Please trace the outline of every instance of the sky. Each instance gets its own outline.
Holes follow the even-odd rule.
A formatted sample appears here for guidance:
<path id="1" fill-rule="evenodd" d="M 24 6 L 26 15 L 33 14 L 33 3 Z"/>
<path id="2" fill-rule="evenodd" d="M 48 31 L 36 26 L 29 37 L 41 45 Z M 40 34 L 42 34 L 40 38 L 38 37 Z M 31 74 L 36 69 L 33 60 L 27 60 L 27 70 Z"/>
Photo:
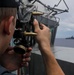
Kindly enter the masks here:
<path id="1" fill-rule="evenodd" d="M 62 14 L 57 15 L 56 17 L 59 17 L 60 19 L 59 25 L 57 31 L 56 38 L 64 38 L 74 36 L 74 0 L 65 0 L 69 8 L 69 12 L 67 14 L 66 12 Z M 61 0 L 41 0 L 44 4 L 49 5 L 52 7 L 60 1 Z M 65 9 L 66 8 L 63 2 L 63 0 L 62 1 L 58 7 L 56 8 Z"/>

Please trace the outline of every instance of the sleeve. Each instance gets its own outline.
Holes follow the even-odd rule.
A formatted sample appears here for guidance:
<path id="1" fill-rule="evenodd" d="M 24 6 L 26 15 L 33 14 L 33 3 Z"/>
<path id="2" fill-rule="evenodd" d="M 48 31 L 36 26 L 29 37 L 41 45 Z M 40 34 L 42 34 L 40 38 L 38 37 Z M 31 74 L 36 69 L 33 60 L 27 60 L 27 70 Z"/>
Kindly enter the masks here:
<path id="1" fill-rule="evenodd" d="M 13 74 L 5 69 L 5 68 L 0 65 L 0 75 L 16 75 L 14 74 Z"/>

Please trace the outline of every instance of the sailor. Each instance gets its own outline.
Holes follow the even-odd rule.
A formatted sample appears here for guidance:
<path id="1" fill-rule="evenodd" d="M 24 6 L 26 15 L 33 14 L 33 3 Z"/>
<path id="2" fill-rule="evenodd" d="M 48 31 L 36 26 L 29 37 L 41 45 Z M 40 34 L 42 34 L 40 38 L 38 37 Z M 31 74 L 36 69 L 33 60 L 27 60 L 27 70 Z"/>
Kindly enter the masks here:
<path id="1" fill-rule="evenodd" d="M 0 0 L 0 75 L 15 75 L 11 73 L 13 71 L 23 66 L 24 65 L 26 65 L 27 67 L 28 63 L 26 62 L 30 61 L 30 55 L 32 48 L 30 48 L 26 49 L 30 51 L 28 52 L 24 54 L 23 53 L 23 57 L 22 59 L 22 55 L 18 54 L 14 52 L 13 47 L 9 47 L 9 44 L 14 32 L 16 24 L 16 19 L 17 9 L 19 5 L 18 0 Z M 43 24 L 41 24 L 42 28 L 41 30 L 39 27 L 39 25 L 37 20 L 35 18 L 33 25 L 34 23 L 35 32 L 37 33 L 36 40 L 37 38 L 37 42 L 39 46 L 39 48 L 43 57 L 45 67 L 46 73 L 46 75 L 64 75 L 64 74 L 57 62 L 51 50 L 50 45 L 50 38 L 49 40 L 50 36 L 50 29 Z M 25 58 L 26 57 L 28 58 Z"/>
<path id="2" fill-rule="evenodd" d="M 23 65 L 28 66 L 28 61 L 30 61 L 30 56 L 32 48 L 28 48 L 27 50 L 29 50 L 29 51 L 22 55 L 18 54 L 14 52 L 13 47 L 9 47 L 9 44 L 14 32 L 16 23 L 16 19 L 17 9 L 19 5 L 18 1 L 16 0 L 0 0 L 0 75 L 15 75 L 10 72 L 13 71 L 23 66 Z"/>

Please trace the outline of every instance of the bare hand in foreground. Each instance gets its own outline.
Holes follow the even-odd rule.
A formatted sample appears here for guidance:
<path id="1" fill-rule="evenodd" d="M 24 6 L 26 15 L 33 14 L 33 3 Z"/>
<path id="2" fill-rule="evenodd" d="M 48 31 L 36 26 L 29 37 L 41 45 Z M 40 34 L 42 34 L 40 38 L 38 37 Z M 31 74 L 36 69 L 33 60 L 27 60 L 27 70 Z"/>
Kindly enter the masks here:
<path id="1" fill-rule="evenodd" d="M 44 24 L 40 24 L 42 29 L 40 29 L 39 25 L 37 20 L 35 19 L 34 21 L 34 25 L 35 31 L 37 34 L 36 38 L 39 45 L 43 48 L 43 46 L 50 45 L 50 29 L 46 26 Z"/>
<path id="2" fill-rule="evenodd" d="M 26 53 L 22 55 L 23 54 L 19 54 L 15 53 L 12 47 L 9 47 L 1 57 L 0 60 L 0 64 L 8 70 L 11 71 L 15 70 L 23 66 L 28 66 L 28 62 L 30 61 L 30 57 L 32 48 L 28 48 L 28 52 L 26 52 Z"/>

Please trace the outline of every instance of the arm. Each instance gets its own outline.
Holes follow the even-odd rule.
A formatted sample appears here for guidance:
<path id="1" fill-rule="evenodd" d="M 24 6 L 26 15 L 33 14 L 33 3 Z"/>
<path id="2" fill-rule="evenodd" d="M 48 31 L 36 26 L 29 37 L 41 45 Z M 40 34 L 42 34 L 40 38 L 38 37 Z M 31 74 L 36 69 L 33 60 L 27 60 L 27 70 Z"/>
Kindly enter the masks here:
<path id="1" fill-rule="evenodd" d="M 48 75 L 65 75 L 57 62 L 51 50 L 50 45 L 50 32 L 49 28 L 42 24 L 41 23 L 42 29 L 39 28 L 39 25 L 36 19 L 34 22 L 35 31 L 37 34 L 36 38 L 39 46 L 39 48 L 43 57 L 45 67 L 46 73 Z"/>
<path id="2" fill-rule="evenodd" d="M 43 49 L 42 50 L 45 50 L 45 52 L 41 51 L 43 57 L 43 60 L 44 60 L 44 65 L 45 65 L 46 73 L 47 73 L 47 75 L 65 75 L 58 64 L 53 54 L 52 53 L 50 48 L 50 46 L 47 47 Z M 41 50 L 41 49 L 40 50 Z"/>

